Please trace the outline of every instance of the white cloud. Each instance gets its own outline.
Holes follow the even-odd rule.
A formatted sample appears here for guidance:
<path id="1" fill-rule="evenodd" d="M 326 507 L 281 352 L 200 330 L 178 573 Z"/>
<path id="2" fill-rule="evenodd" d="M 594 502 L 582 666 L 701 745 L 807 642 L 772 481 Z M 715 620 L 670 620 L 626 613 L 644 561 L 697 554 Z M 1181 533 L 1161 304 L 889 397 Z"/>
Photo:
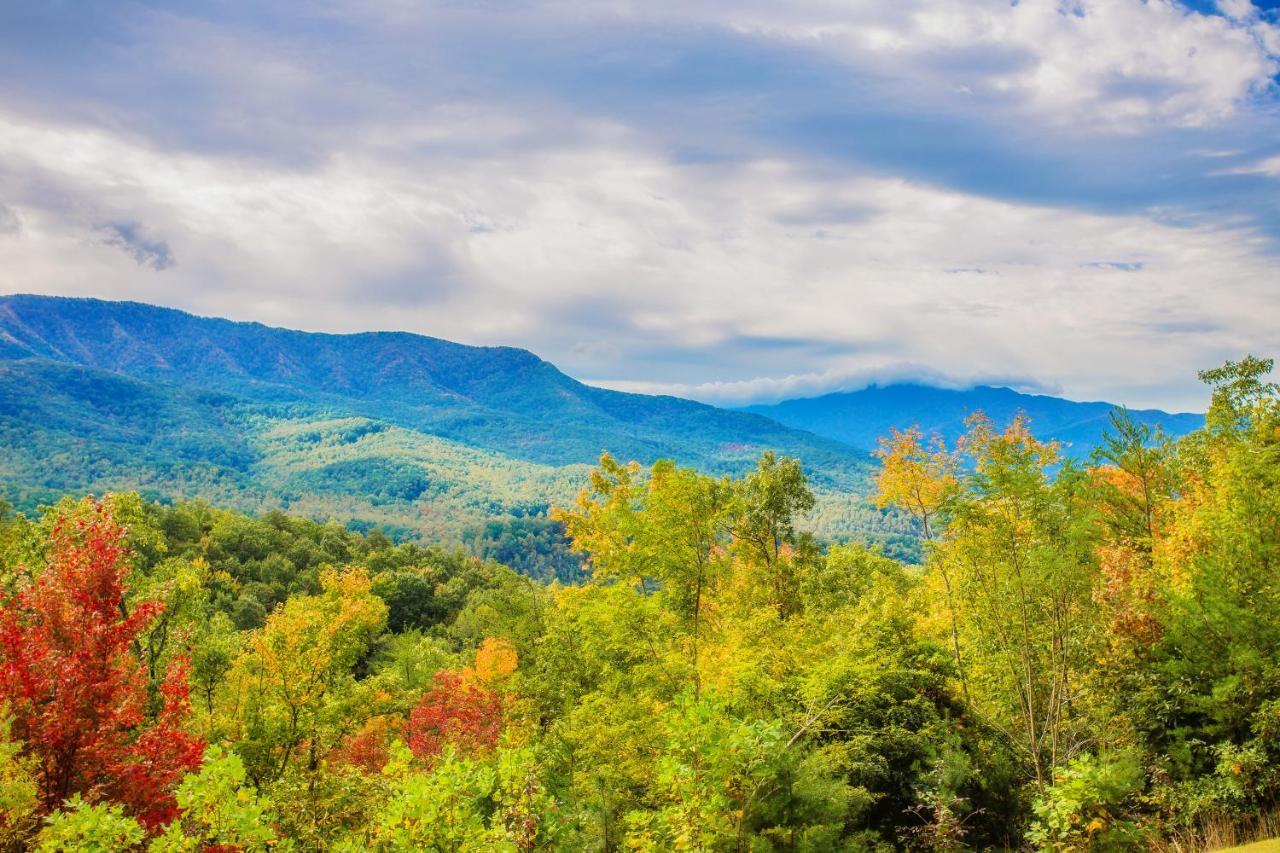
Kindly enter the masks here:
<path id="1" fill-rule="evenodd" d="M 917 383 L 941 388 L 966 389 L 981 385 L 993 385 L 1033 393 L 1055 394 L 1061 391 L 1059 387 L 1046 385 L 1033 378 L 1005 376 L 976 376 L 960 377 L 944 373 L 925 365 L 886 362 L 880 365 L 870 365 L 851 372 L 833 370 L 789 375 L 784 377 L 758 377 L 746 380 L 693 383 L 666 383 L 630 380 L 600 380 L 591 384 L 622 391 L 684 397 L 722 406 L 740 406 L 756 403 L 769 403 L 817 396 L 838 391 L 858 390 L 874 384 Z"/>
<path id="2" fill-rule="evenodd" d="M 1280 156 L 1275 156 L 1237 167 L 1213 172 L 1217 175 L 1263 175 L 1275 177 L 1280 177 Z"/>
<path id="3" fill-rule="evenodd" d="M 728 402 L 826 391 L 874 380 L 929 377 L 941 383 L 1027 375 L 1075 396 L 1194 408 L 1194 371 L 1245 351 L 1280 351 L 1274 218 L 1234 181 L 1201 181 L 1205 174 L 1280 175 L 1275 157 L 1240 166 L 1244 153 L 1268 151 L 1276 128 L 1266 100 L 1280 49 L 1280 30 L 1243 0 L 1225 0 L 1220 17 L 1195 14 L 1167 0 L 816 0 L 685 3 L 631 0 L 468 3 L 404 0 L 375 4 L 330 0 L 321 9 L 344 19 L 315 21 L 315 5 L 298 3 L 282 32 L 242 15 L 219 21 L 134 9 L 99 63 L 94 52 L 43 59 L 50 72 L 0 96 L 0 289 L 131 298 L 286 326 L 339 331 L 398 327 L 474 343 L 526 345 L 586 379 Z M 42 68 L 37 44 L 28 69 Z"/>
<path id="4" fill-rule="evenodd" d="M 1064 130 L 1133 132 L 1149 125 L 1204 126 L 1231 116 L 1245 101 L 1272 88 L 1280 65 L 1280 27 L 1263 18 L 1247 0 L 1228 0 L 1222 16 L 1199 14 L 1172 0 L 989 0 L 802 0 L 688 4 L 646 0 L 621 0 L 605 4 L 567 0 L 547 6 L 580 15 L 728 27 L 739 33 L 808 48 L 899 85 L 903 97 L 930 98 L 940 105 L 958 92 L 1002 104 L 1013 113 L 1031 114 Z"/>

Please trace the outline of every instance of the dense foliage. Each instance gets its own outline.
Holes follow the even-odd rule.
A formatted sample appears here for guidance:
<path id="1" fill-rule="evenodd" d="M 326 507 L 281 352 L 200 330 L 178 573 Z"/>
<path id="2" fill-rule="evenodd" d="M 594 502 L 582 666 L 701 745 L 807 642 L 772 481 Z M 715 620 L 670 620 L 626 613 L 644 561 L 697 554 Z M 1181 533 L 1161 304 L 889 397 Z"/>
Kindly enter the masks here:
<path id="1" fill-rule="evenodd" d="M 519 555 L 519 542 L 566 537 L 586 562 L 580 584 L 544 583 L 478 557 L 271 512 L 255 519 L 199 503 L 162 505 L 128 494 L 59 502 L 34 519 L 6 512 L 0 525 L 0 846 L 44 850 L 638 850 L 1145 849 L 1253 833 L 1276 808 L 1280 771 L 1280 389 L 1266 380 L 1272 364 L 1251 358 L 1203 374 L 1214 394 L 1205 428 L 1175 442 L 1121 415 L 1089 464 L 1069 463 L 1021 417 L 1001 426 L 976 416 L 955 444 L 907 430 L 884 440 L 877 499 L 913 519 L 924 540 L 921 564 L 902 564 L 863 544 L 825 545 L 805 528 L 817 503 L 798 461 L 766 453 L 741 477 L 707 475 L 666 461 L 647 467 L 604 456 L 579 495 L 546 521 L 487 532 L 495 556 Z"/>

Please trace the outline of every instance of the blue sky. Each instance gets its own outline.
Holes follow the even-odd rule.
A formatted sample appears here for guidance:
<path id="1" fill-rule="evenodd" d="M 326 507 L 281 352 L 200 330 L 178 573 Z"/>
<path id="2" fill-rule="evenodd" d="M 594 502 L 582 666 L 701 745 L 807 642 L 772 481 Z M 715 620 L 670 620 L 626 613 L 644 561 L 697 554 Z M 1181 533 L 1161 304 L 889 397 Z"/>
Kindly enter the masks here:
<path id="1" fill-rule="evenodd" d="M 0 290 L 135 299 L 211 314 L 315 330 L 405 329 L 471 343 L 524 345 L 588 382 L 735 403 L 806 395 L 893 379 L 998 383 L 1070 396 L 1183 409 L 1204 404 L 1194 371 L 1244 353 L 1280 354 L 1280 13 L 1275 2 L 1127 0 L 742 0 L 733 3 L 608 0 L 304 0 L 161 3 L 54 0 L 0 8 Z"/>

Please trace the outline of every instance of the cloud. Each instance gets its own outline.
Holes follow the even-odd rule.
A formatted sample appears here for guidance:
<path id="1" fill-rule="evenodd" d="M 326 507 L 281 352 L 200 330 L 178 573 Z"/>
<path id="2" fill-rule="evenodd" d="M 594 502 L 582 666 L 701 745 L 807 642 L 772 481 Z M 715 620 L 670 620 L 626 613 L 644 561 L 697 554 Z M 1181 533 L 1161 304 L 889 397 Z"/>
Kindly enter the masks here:
<path id="1" fill-rule="evenodd" d="M 471 343 L 525 345 L 584 379 L 736 400 L 829 390 L 849 381 L 898 376 L 993 377 L 1135 404 L 1201 406 L 1195 370 L 1247 350 L 1278 351 L 1280 201 L 1269 178 L 1275 138 L 1275 20 L 1239 3 L 1209 15 L 1163 0 L 1059 3 L 1048 0 L 709 2 L 348 3 L 343 0 L 247 7 L 197 0 L 174 7 L 91 5 L 83 18 L 43 6 L 0 32 L 0 72 L 23 85 L 0 88 L 0 197 L 21 213 L 22 233 L 0 241 L 0 266 L 23 290 L 140 299 L 215 314 L 319 330 L 407 329 Z"/>
<path id="2" fill-rule="evenodd" d="M 1253 162 L 1233 168 L 1221 170 L 1215 173 L 1221 175 L 1264 175 L 1274 177 L 1280 177 L 1280 155 Z"/>
<path id="3" fill-rule="evenodd" d="M 904 384 L 918 384 L 951 389 L 968 389 L 983 385 L 1012 388 L 1026 393 L 1057 394 L 1062 392 L 1061 386 L 1045 383 L 1032 377 L 1001 375 L 954 376 L 926 366 L 904 363 L 849 372 L 832 371 L 776 377 L 758 377 L 740 381 L 688 384 L 617 380 L 592 383 L 600 386 L 626 392 L 679 396 L 728 407 L 814 397 L 830 393 L 859 390 L 875 385 Z"/>
<path id="4" fill-rule="evenodd" d="M 100 241 L 105 245 L 113 246 L 120 249 L 142 267 L 147 267 L 156 271 L 162 271 L 174 266 L 175 262 L 172 251 L 164 241 L 147 238 L 144 234 L 142 227 L 138 222 L 110 222 L 99 226 L 96 230 L 104 234 Z"/>
<path id="5" fill-rule="evenodd" d="M 1199 127 L 1233 114 L 1244 102 L 1271 89 L 1276 72 L 1280 27 L 1241 0 L 1229 4 L 1225 15 L 1201 14 L 1170 0 L 1021 0 L 905 0 L 891 4 L 862 0 L 836 4 L 822 0 L 715 2 L 692 5 L 653 0 L 599 4 L 607 11 L 594 13 L 664 23 L 693 19 L 705 26 L 721 26 L 756 38 L 788 42 L 897 83 L 904 93 L 935 98 L 961 93 L 1046 119 L 1072 131 L 1131 132 L 1154 122 Z M 596 3 L 561 3 L 586 16 Z"/>
<path id="6" fill-rule="evenodd" d="M 74 188 L 94 211 L 135 211 L 140 221 L 163 221 L 185 257 L 162 288 L 67 238 L 61 202 L 41 211 L 39 192 L 23 198 L 24 209 L 38 211 L 23 241 L 0 249 L 6 269 L 55 293 L 100 293 L 98 281 L 113 281 L 112 295 L 178 303 L 189 309 L 317 329 L 405 328 L 472 342 L 526 345 L 588 379 L 617 378 L 617 362 L 634 372 L 631 380 L 692 387 L 748 381 L 763 394 L 772 386 L 759 375 L 844 377 L 903 363 L 945 365 L 957 376 L 1031 375 L 1081 394 L 1104 395 L 1107 385 L 1135 372 L 1187 375 L 1248 343 L 1258 349 L 1278 344 L 1272 323 L 1280 298 L 1269 285 L 1276 269 L 1259 235 L 1243 225 L 1170 225 L 1153 216 L 1100 214 L 1004 202 L 874 174 L 815 172 L 802 162 L 765 159 L 733 164 L 675 164 L 647 148 L 643 136 L 584 123 L 572 148 L 509 153 L 501 163 L 449 156 L 397 165 L 369 152 L 351 152 L 315 171 L 296 171 L 229 158 L 166 152 L 102 130 L 33 127 L 0 120 L 0 160 L 43 187 Z M 783 211 L 856 202 L 862 213 L 817 240 L 807 226 L 787 225 Z M 1209 321 L 1224 331 L 1141 340 L 1133 329 L 1158 306 L 1168 322 Z M 125 219 L 112 219 L 118 244 L 135 261 L 162 263 L 169 254 Z M 1128 265 L 1123 290 L 1114 285 L 1115 264 Z M 947 275 L 947 269 L 982 269 L 985 275 Z M 376 282 L 396 282 L 394 298 L 380 291 Z M 609 347 L 574 345 L 600 339 L 605 328 Z"/>
<path id="7" fill-rule="evenodd" d="M 21 220 L 16 212 L 4 204 L 0 204 L 0 235 L 15 235 L 21 232 L 22 225 Z"/>
<path id="8" fill-rule="evenodd" d="M 598 340 L 581 341 L 573 345 L 570 351 L 574 356 L 588 358 L 593 360 L 613 362 L 619 359 L 622 353 L 618 346 L 610 341 Z"/>
<path id="9" fill-rule="evenodd" d="M 1083 266 L 1095 269 L 1125 272 L 1135 272 L 1140 271 L 1145 267 L 1145 263 L 1141 261 L 1091 261 L 1083 264 Z"/>

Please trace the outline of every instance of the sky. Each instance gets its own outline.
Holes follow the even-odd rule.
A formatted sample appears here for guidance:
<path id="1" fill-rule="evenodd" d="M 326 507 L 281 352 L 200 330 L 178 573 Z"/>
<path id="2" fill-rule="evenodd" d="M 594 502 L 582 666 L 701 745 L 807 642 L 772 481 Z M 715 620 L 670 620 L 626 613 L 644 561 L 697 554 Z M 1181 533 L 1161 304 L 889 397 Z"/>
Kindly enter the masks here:
<path id="1" fill-rule="evenodd" d="M 185 2 L 52 0 L 0 4 L 0 291 L 131 299 L 229 318 L 318 331 L 407 330 L 472 344 L 525 346 L 586 382 L 736 406 L 909 379 L 954 387 L 983 382 L 1077 398 L 1194 411 L 1206 403 L 1195 371 L 1245 354 L 1280 355 L 1280 5 L 1246 0 L 682 0 L 212 0 Z"/>

